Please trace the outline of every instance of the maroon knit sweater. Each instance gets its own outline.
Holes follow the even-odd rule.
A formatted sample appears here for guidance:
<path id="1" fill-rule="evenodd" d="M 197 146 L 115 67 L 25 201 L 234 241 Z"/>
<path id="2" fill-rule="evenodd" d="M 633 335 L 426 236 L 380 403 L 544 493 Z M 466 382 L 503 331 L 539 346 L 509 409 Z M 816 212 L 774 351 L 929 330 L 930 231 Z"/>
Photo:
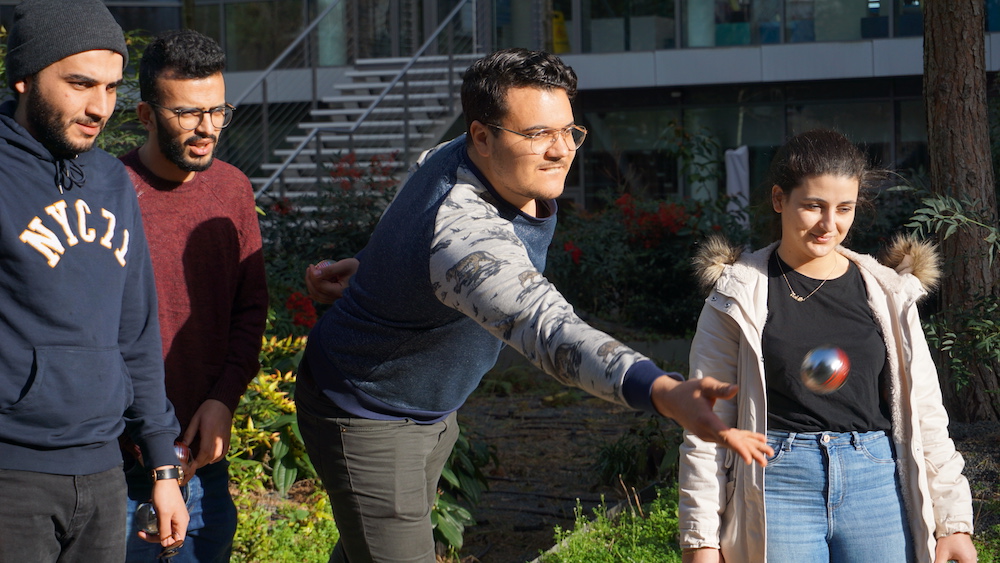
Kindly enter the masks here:
<path id="1" fill-rule="evenodd" d="M 216 160 L 208 170 L 198 173 L 190 182 L 176 183 L 155 176 L 142 163 L 135 149 L 121 158 L 135 184 L 156 279 L 168 398 L 173 404 L 183 433 L 197 409 L 207 399 L 219 400 L 234 411 L 247 386 L 259 369 L 258 359 L 266 318 L 268 301 L 260 232 L 251 185 L 244 174 L 229 164 Z"/>

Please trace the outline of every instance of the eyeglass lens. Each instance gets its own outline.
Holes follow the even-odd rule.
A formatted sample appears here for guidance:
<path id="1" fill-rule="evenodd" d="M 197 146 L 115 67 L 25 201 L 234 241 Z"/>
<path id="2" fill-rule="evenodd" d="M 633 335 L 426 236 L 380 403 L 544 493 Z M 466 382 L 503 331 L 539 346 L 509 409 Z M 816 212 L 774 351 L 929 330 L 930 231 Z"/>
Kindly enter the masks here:
<path id="1" fill-rule="evenodd" d="M 231 121 L 233 114 L 233 110 L 227 106 L 215 108 L 209 110 L 188 110 L 178 113 L 179 125 L 186 130 L 194 130 L 201 124 L 205 114 L 209 114 L 212 125 L 217 128 L 225 128 Z"/>
<path id="2" fill-rule="evenodd" d="M 565 141 L 570 148 L 574 150 L 578 149 L 583 143 L 586 137 L 586 131 L 581 128 L 571 127 L 566 129 L 555 131 L 542 135 L 531 137 L 531 146 L 533 151 L 537 154 L 543 154 L 551 147 L 555 144 L 560 137 Z"/>

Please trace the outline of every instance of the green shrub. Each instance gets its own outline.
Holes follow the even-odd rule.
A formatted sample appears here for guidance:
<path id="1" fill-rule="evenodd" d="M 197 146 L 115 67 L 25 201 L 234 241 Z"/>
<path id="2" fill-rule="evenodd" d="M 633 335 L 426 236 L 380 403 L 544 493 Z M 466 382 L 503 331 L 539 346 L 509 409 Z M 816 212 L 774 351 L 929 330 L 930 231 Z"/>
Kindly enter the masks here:
<path id="1" fill-rule="evenodd" d="M 681 558 L 678 542 L 677 497 L 676 489 L 666 489 L 659 492 L 657 498 L 646 507 L 631 505 L 617 517 L 609 517 L 608 512 L 605 508 L 594 509 L 594 521 L 589 521 L 578 507 L 574 529 L 570 531 L 557 528 L 555 538 L 558 547 L 538 558 L 541 563 L 619 563 L 625 561 L 633 561 L 647 563 L 679 563 Z"/>
<path id="2" fill-rule="evenodd" d="M 242 495 L 236 498 L 238 523 L 232 558 L 233 563 L 326 563 L 333 545 L 339 538 L 325 494 L 320 490 L 300 502 L 271 499 L 257 495 Z M 261 502 L 262 498 L 271 502 Z"/>
<path id="3" fill-rule="evenodd" d="M 602 446 L 598 452 L 594 467 L 600 483 L 606 485 L 616 485 L 620 483 L 632 487 L 641 487 L 652 482 L 675 482 L 677 478 L 679 455 L 679 446 L 683 440 L 683 433 L 681 428 L 675 424 L 660 417 L 645 415 L 641 415 L 624 434 L 615 441 Z"/>
<path id="4" fill-rule="evenodd" d="M 605 319 L 680 337 L 693 332 L 703 300 L 693 276 L 691 259 L 696 243 L 711 234 L 720 233 L 735 244 L 744 244 L 748 239 L 748 232 L 741 222 L 746 213 L 726 211 L 732 199 L 725 195 L 709 201 L 689 199 L 640 201 L 625 193 L 606 197 L 606 206 L 595 212 L 576 210 L 563 217 L 549 252 L 547 274 L 571 303 L 586 312 Z"/>
<path id="5" fill-rule="evenodd" d="M 306 267 L 325 259 L 340 259 L 354 255 L 366 245 L 382 213 L 396 193 L 396 181 L 391 175 L 395 166 L 395 155 L 373 156 L 368 162 L 359 162 L 353 153 L 348 153 L 325 166 L 333 181 L 318 182 L 307 191 L 293 198 L 282 197 L 276 192 L 263 195 L 260 200 L 262 207 L 261 227 L 267 266 L 269 293 L 273 311 L 269 320 L 276 334 L 305 335 L 320 313 L 304 293 L 304 276 Z"/>

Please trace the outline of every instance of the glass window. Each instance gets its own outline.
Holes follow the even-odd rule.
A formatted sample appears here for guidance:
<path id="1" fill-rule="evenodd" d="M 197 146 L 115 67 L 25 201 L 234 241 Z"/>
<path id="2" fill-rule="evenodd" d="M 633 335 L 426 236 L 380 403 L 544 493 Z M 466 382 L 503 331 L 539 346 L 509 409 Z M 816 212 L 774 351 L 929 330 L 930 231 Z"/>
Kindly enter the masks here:
<path id="1" fill-rule="evenodd" d="M 674 141 L 680 112 L 669 109 L 640 109 L 584 113 L 584 122 L 589 131 L 582 156 L 583 175 L 586 183 L 586 202 L 589 207 L 598 203 L 597 195 L 602 191 L 625 188 L 638 197 L 658 198 L 679 192 L 677 158 Z"/>
<path id="2" fill-rule="evenodd" d="M 676 21 L 674 11 L 674 2 L 659 0 L 608 0 L 600 2 L 584 2 L 581 26 L 582 43 L 584 52 L 610 52 L 658 50 L 676 47 Z"/>
<path id="3" fill-rule="evenodd" d="M 195 6 L 193 19 L 194 23 L 194 29 L 214 39 L 221 45 L 226 45 L 223 21 L 224 6 L 220 4 L 210 5 L 199 4 Z"/>
<path id="4" fill-rule="evenodd" d="M 573 25 L 574 14 L 573 13 L 573 0 L 552 0 L 552 7 L 551 25 L 552 29 L 551 34 L 552 39 L 551 52 L 557 54 L 561 54 L 575 52 L 579 52 L 578 37 L 574 38 Z"/>
<path id="5" fill-rule="evenodd" d="M 304 26 L 303 0 L 284 0 L 279 2 L 264 1 L 258 2 L 230 3 L 225 6 L 225 47 L 227 54 L 227 71 L 260 70 L 265 68 L 296 38 Z"/>
<path id="6" fill-rule="evenodd" d="M 992 32 L 1000 31 L 1000 0 L 986 0 L 986 17 L 987 23 L 986 27 L 987 31 Z"/>
<path id="7" fill-rule="evenodd" d="M 793 135 L 816 128 L 828 128 L 841 132 L 857 144 L 865 148 L 872 162 L 881 166 L 890 166 L 894 160 L 891 152 L 893 136 L 892 103 L 887 100 L 877 102 L 857 102 L 806 104 L 789 106 L 787 112 L 789 135 Z"/>
<path id="8" fill-rule="evenodd" d="M 929 169 L 929 158 L 927 144 L 927 132 L 924 105 L 921 99 L 899 101 L 899 135 L 893 168 L 904 175 L 914 172 L 922 172 L 926 173 Z"/>
<path id="9" fill-rule="evenodd" d="M 176 6 L 168 7 L 122 6 L 108 6 L 110 11 L 124 30 L 131 30 L 140 29 L 153 34 L 182 27 L 180 2 Z"/>
<path id="10" fill-rule="evenodd" d="M 923 32 L 923 21 L 922 8 L 923 2 L 920 0 L 898 0 L 898 9 L 895 22 L 895 37 L 918 36 L 922 36 Z"/>
<path id="11" fill-rule="evenodd" d="M 891 5 L 892 0 L 868 0 L 868 14 L 865 18 L 861 20 L 861 37 L 865 39 L 874 38 L 884 38 L 889 36 L 889 16 L 892 10 Z"/>
<path id="12" fill-rule="evenodd" d="M 785 42 L 791 43 L 806 42 L 812 42 L 816 40 L 815 25 L 815 6 L 816 2 L 813 0 L 786 0 L 786 17 Z"/>
<path id="13" fill-rule="evenodd" d="M 684 112 L 684 123 L 686 131 L 695 139 L 704 139 L 699 143 L 704 147 L 715 147 L 717 154 L 711 154 L 712 162 L 704 158 L 690 163 L 695 169 L 682 180 L 688 183 L 684 193 L 698 197 L 713 197 L 725 191 L 726 177 L 724 158 L 726 150 L 747 146 L 749 159 L 749 184 L 751 192 L 748 196 L 755 202 L 755 190 L 762 183 L 775 147 L 782 145 L 784 138 L 784 107 L 780 105 L 745 104 L 734 107 L 704 108 L 689 109 Z M 707 179 L 698 181 L 696 175 Z"/>
<path id="14" fill-rule="evenodd" d="M 521 47 L 533 48 L 535 44 L 534 32 L 538 26 L 534 2 L 526 2 L 518 0 L 496 0 L 493 12 L 496 48 Z"/>

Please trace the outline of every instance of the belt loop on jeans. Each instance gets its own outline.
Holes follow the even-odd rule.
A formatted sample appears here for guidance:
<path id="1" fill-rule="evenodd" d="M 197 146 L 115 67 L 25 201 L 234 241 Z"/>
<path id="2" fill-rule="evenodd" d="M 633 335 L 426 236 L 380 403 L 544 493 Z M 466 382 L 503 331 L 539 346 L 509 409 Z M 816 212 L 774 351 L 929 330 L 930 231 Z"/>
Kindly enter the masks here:
<path id="1" fill-rule="evenodd" d="M 783 442 L 781 448 L 784 451 L 791 451 L 793 442 L 795 438 L 796 434 L 795 432 L 790 432 Z"/>
<path id="2" fill-rule="evenodd" d="M 856 431 L 851 431 L 851 442 L 855 449 L 859 451 L 862 447 L 862 444 L 860 434 Z"/>

